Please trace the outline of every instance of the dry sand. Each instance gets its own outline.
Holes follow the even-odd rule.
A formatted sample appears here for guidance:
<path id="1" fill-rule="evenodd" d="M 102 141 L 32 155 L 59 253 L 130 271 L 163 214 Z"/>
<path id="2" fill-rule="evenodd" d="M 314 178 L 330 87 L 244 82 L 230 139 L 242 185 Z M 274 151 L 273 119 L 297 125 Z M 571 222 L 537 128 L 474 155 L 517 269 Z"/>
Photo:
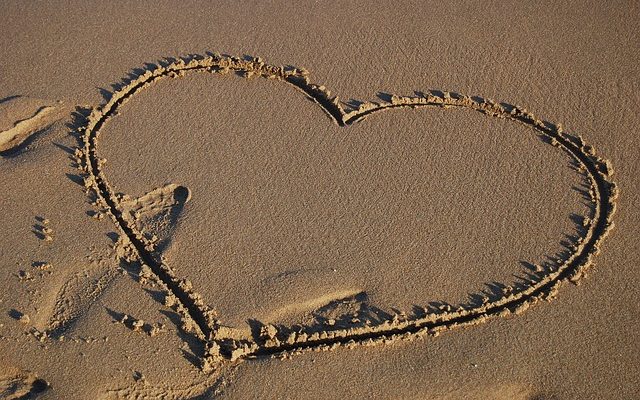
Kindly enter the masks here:
<path id="1" fill-rule="evenodd" d="M 632 399 L 640 396 L 637 276 L 640 252 L 637 244 L 640 166 L 636 130 L 639 125 L 638 3 L 456 4 L 409 2 L 387 6 L 353 2 L 329 4 L 205 3 L 108 4 L 80 2 L 42 5 L 5 2 L 0 6 L 5 22 L 0 28 L 0 223 L 4 233 L 0 240 L 0 398 L 255 398 Z"/>

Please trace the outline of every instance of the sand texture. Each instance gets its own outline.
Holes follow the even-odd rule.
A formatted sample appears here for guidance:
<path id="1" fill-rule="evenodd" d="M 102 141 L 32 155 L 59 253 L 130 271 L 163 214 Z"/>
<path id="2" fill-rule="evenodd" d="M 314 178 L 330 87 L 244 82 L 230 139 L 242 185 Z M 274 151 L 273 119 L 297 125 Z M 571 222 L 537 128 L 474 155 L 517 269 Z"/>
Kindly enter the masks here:
<path id="1" fill-rule="evenodd" d="M 151 5 L 86 2 L 41 5 L 8 2 L 0 6 L 9 23 L 1 26 L 0 125 L 0 262 L 0 398 L 85 399 L 156 398 L 179 399 L 242 398 L 627 399 L 640 397 L 639 295 L 636 286 L 640 253 L 635 233 L 640 227 L 640 169 L 636 130 L 639 124 L 638 3 L 457 4 L 408 2 L 392 5 L 361 3 L 156 3 Z"/>

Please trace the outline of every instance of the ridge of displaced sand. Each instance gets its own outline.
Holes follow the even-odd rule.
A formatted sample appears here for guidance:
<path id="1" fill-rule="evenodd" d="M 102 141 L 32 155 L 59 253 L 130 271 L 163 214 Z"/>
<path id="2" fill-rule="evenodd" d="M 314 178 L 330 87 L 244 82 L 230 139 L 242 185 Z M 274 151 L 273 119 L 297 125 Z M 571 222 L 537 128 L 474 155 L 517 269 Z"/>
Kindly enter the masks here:
<path id="1" fill-rule="evenodd" d="M 136 74 L 119 88 L 105 104 L 92 110 L 78 131 L 82 136 L 82 145 L 76 152 L 79 168 L 85 176 L 85 187 L 95 198 L 95 205 L 112 218 L 122 235 L 130 256 L 150 268 L 166 291 L 166 303 L 181 314 L 185 322 L 207 346 L 206 354 L 201 355 L 203 369 L 208 369 L 218 362 L 256 356 L 289 355 L 300 351 L 329 349 L 344 345 L 348 347 L 392 342 L 401 339 L 409 340 L 424 335 L 437 335 L 442 331 L 461 326 L 474 325 L 495 317 L 521 313 L 540 300 L 554 298 L 560 284 L 568 280 L 575 283 L 582 277 L 599 251 L 601 243 L 613 226 L 612 219 L 618 192 L 611 178 L 613 171 L 610 163 L 595 155 L 593 147 L 587 145 L 581 137 L 565 133 L 561 126 L 539 119 L 523 108 L 478 97 L 433 90 L 411 96 L 389 96 L 388 100 L 361 103 L 358 107 L 345 109 L 337 97 L 332 97 L 326 87 L 310 83 L 306 69 L 267 65 L 259 58 L 247 59 L 209 54 L 164 62 L 150 67 L 143 74 Z M 255 76 L 279 80 L 292 85 L 315 101 L 337 125 L 346 127 L 376 112 L 398 108 L 438 107 L 443 108 L 466 108 L 491 116 L 515 121 L 530 127 L 546 142 L 561 149 L 578 164 L 578 168 L 589 180 L 589 195 L 593 209 L 592 215 L 583 221 L 584 233 L 571 248 L 565 259 L 558 259 L 554 266 L 517 285 L 504 287 L 502 297 L 491 299 L 482 295 L 482 304 L 464 304 L 454 307 L 448 305 L 411 316 L 396 316 L 380 324 L 318 331 L 282 330 L 270 325 L 263 326 L 259 337 L 238 339 L 226 334 L 228 330 L 216 319 L 214 310 L 206 304 L 188 280 L 180 279 L 174 269 L 154 253 L 154 246 L 137 228 L 131 215 L 123 210 L 122 201 L 115 193 L 101 168 L 102 161 L 97 150 L 100 129 L 131 96 L 162 78 L 183 76 L 193 71 L 221 74 L 234 72 L 248 78 Z"/>
<path id="2" fill-rule="evenodd" d="M 0 157 L 11 155 L 17 152 L 40 132 L 44 132 L 47 128 L 67 114 L 69 107 L 64 105 L 60 102 L 55 102 L 39 99 L 24 98 L 17 96 L 0 107 L 0 113 L 4 114 L 0 120 L 2 120 L 0 131 Z M 10 119 L 19 116 L 21 116 L 21 119 Z"/>

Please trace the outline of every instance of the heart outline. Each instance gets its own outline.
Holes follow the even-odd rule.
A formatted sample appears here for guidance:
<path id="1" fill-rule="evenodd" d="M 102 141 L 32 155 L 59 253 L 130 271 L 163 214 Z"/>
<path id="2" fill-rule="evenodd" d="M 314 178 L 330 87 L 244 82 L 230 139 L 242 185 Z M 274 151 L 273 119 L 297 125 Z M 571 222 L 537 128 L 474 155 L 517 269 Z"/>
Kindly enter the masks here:
<path id="1" fill-rule="evenodd" d="M 553 298 L 560 284 L 565 281 L 577 282 L 592 263 L 604 239 L 612 228 L 618 190 L 611 178 L 613 171 L 609 161 L 599 158 L 580 136 L 574 136 L 563 131 L 561 126 L 536 118 L 525 109 L 505 103 L 499 103 L 477 96 L 472 97 L 456 93 L 431 90 L 425 93 L 417 92 L 415 96 L 390 96 L 390 101 L 362 103 L 357 109 L 345 110 L 336 96 L 332 97 L 325 87 L 310 83 L 306 70 L 265 64 L 260 58 L 239 58 L 208 53 L 206 57 L 199 55 L 171 60 L 152 66 L 117 88 L 105 104 L 92 110 L 78 130 L 83 144 L 76 151 L 77 165 L 85 176 L 85 188 L 95 196 L 95 204 L 109 214 L 127 242 L 132 257 L 150 268 L 169 295 L 173 297 L 174 309 L 185 318 L 195 321 L 196 334 L 205 344 L 205 350 L 201 357 L 202 368 L 207 371 L 216 363 L 258 356 L 296 352 L 312 349 L 326 349 L 341 345 L 365 345 L 402 339 L 409 339 L 427 334 L 434 335 L 454 327 L 478 324 L 494 317 L 520 313 L 539 300 Z M 441 312 L 428 312 L 423 316 L 389 320 L 373 326 L 346 328 L 309 333 L 305 332 L 271 333 L 261 339 L 235 339 L 225 335 L 225 329 L 215 317 L 214 312 L 193 289 L 189 281 L 180 279 L 176 273 L 167 263 L 153 256 L 153 247 L 119 205 L 120 201 L 105 176 L 97 150 L 99 130 L 115 112 L 133 95 L 161 78 L 182 76 L 191 71 L 203 71 L 224 74 L 232 71 L 249 78 L 253 76 L 279 80 L 292 85 L 312 99 L 340 126 L 346 127 L 374 113 L 394 108 L 467 108 L 491 116 L 516 121 L 533 128 L 539 136 L 565 151 L 578 164 L 590 183 L 589 195 L 593 203 L 593 215 L 583 236 L 578 239 L 567 259 L 559 263 L 556 270 L 549 271 L 522 288 L 480 305 Z"/>

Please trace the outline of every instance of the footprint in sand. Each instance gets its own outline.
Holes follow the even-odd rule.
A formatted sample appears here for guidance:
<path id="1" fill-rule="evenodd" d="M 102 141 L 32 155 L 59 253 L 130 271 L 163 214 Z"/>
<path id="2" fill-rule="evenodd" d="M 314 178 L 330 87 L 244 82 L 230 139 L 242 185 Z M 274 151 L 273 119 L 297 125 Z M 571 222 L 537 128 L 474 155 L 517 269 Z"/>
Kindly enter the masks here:
<path id="1" fill-rule="evenodd" d="M 0 377 L 0 398 L 8 400 L 15 400 L 36 398 L 36 396 L 45 392 L 49 387 L 49 383 L 33 374 L 28 372 L 11 373 L 11 371 L 6 371 L 7 374 L 3 373 Z"/>

